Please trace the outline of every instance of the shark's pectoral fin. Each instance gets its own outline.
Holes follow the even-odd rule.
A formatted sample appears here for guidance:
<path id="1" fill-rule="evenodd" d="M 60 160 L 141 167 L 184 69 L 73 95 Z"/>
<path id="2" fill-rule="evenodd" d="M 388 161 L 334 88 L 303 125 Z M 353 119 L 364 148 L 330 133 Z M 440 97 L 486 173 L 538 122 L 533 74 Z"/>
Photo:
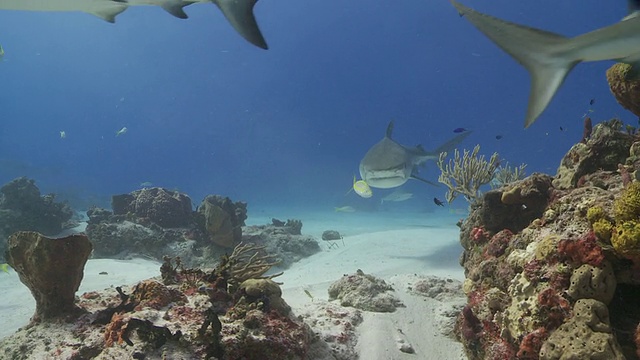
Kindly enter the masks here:
<path id="1" fill-rule="evenodd" d="M 169 1 L 162 4 L 161 7 L 170 14 L 178 18 L 183 19 L 187 19 L 188 15 L 184 12 L 183 8 L 191 3 L 186 3 L 186 4 L 181 1 Z"/>
<path id="2" fill-rule="evenodd" d="M 95 10 L 90 12 L 91 14 L 100 18 L 110 23 L 115 23 L 115 19 L 117 15 L 123 12 L 127 9 L 128 5 L 124 3 L 115 3 L 107 8 Z"/>
<path id="3" fill-rule="evenodd" d="M 433 186 L 440 187 L 440 184 L 427 180 L 418 176 L 414 174 L 413 173 L 410 177 L 414 179 L 418 180 Z"/>
<path id="4" fill-rule="evenodd" d="M 258 0 L 210 0 L 218 6 L 224 15 L 237 32 L 244 38 L 251 43 L 263 49 L 268 49 L 266 42 L 260 31 L 253 13 L 253 8 L 257 1 Z"/>

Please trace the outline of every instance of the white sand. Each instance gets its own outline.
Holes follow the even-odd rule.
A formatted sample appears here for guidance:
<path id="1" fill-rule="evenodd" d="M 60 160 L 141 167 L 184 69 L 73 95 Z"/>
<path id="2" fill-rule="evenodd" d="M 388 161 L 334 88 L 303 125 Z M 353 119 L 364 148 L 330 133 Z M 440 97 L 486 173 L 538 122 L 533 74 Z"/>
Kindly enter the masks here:
<path id="1" fill-rule="evenodd" d="M 299 210 L 292 218 L 301 219 L 304 225 L 301 232 L 317 237 L 323 251 L 295 264 L 276 280 L 283 282 L 283 298 L 292 306 L 294 313 L 304 313 L 328 300 L 327 289 L 331 283 L 360 269 L 366 273 L 382 278 L 394 287 L 396 296 L 407 306 L 392 313 L 379 313 L 363 312 L 364 321 L 355 329 L 358 335 L 357 346 L 361 359 L 464 359 L 462 346 L 441 333 L 442 312 L 451 311 L 452 305 L 461 301 L 444 302 L 411 293 L 406 288 L 417 277 L 429 275 L 460 280 L 464 280 L 462 268 L 457 264 L 461 250 L 458 240 L 459 231 L 454 222 L 464 215 L 451 215 L 445 212 L 444 216 L 436 216 L 432 213 L 335 213 L 331 211 L 314 213 L 301 216 Z M 140 280 L 159 275 L 159 263 L 141 259 L 128 261 L 104 260 L 89 260 L 79 293 L 127 284 L 132 284 Z M 5 337 L 27 323 L 34 310 L 34 301 L 25 286 L 21 284 L 15 272 L 8 274 L 0 273 L 0 290 L 4 297 L 0 305 L 0 317 L 4 326 L 0 327 L 0 338 Z M 344 242 L 336 241 L 340 247 L 328 249 L 328 244 L 320 239 L 321 232 L 328 229 L 336 230 L 345 235 Z M 260 217 L 251 217 L 249 224 L 270 223 L 272 215 L 286 221 L 287 215 L 263 212 Z M 415 355 L 402 352 L 398 348 L 402 343 L 410 345 L 415 351 Z M 105 270 L 109 275 L 98 275 Z M 304 290 L 313 295 L 312 300 Z"/>

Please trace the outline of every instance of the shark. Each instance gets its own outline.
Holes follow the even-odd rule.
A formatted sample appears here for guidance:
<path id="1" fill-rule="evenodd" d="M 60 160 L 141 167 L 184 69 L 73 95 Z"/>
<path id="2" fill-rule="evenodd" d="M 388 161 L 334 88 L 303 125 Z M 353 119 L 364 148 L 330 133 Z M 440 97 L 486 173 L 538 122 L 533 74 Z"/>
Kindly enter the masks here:
<path id="1" fill-rule="evenodd" d="M 546 108 L 572 69 L 581 62 L 592 62 L 606 60 L 613 60 L 631 65 L 640 70 L 640 33 L 640 0 L 628 0 L 629 15 L 617 23 L 571 38 L 543 30 L 517 24 L 484 14 L 465 6 L 454 0 L 450 0 L 460 15 L 466 19 L 493 42 L 527 69 L 531 79 L 531 86 L 524 126 L 526 128 L 533 124 Z"/>
<path id="2" fill-rule="evenodd" d="M 398 187 L 404 184 L 410 179 L 415 179 L 436 186 L 440 185 L 422 178 L 417 175 L 417 167 L 424 164 L 426 161 L 438 159 L 439 155 L 444 152 L 448 152 L 452 150 L 472 132 L 469 131 L 463 132 L 450 140 L 433 151 L 427 151 L 420 145 L 413 147 L 407 147 L 399 143 L 392 139 L 392 135 L 394 124 L 394 120 L 388 124 L 384 138 L 370 148 L 361 161 L 359 165 L 359 170 L 361 177 L 370 187 L 381 188 L 393 188 Z"/>
<path id="3" fill-rule="evenodd" d="M 116 16 L 133 6 L 158 6 L 177 18 L 185 19 L 189 16 L 184 12 L 184 7 L 197 3 L 212 3 L 216 5 L 237 33 L 250 43 L 262 49 L 268 49 L 268 46 L 259 28 L 253 12 L 257 0 L 0 0 L 0 10 L 38 11 L 53 12 L 83 12 L 91 14 L 111 23 L 115 22 Z"/>

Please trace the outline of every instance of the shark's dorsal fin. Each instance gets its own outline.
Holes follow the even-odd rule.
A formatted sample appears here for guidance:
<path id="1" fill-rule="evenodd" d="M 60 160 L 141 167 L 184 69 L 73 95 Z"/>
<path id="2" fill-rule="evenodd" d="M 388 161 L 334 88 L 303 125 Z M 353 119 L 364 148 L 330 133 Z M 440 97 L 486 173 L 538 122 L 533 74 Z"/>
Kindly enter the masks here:
<path id="1" fill-rule="evenodd" d="M 258 0 L 210 0 L 215 4 L 216 4 L 233 27 L 241 36 L 251 43 L 263 49 L 268 49 L 266 42 L 260 31 L 253 13 L 253 8 L 257 1 Z"/>
<path id="2" fill-rule="evenodd" d="M 94 15 L 110 23 L 115 23 L 116 16 L 126 10 L 128 6 L 124 3 L 115 2 L 117 3 L 106 9 L 102 9 L 90 12 Z"/>
<path id="3" fill-rule="evenodd" d="M 385 137 L 390 139 L 392 138 L 392 134 L 394 126 L 394 120 L 391 120 L 388 125 L 386 130 Z"/>
<path id="4" fill-rule="evenodd" d="M 186 3 L 186 4 L 179 2 L 173 1 L 169 1 L 162 4 L 161 7 L 170 14 L 178 18 L 183 19 L 187 19 L 188 15 L 184 12 L 183 7 L 184 7 L 190 4 L 191 3 Z"/>

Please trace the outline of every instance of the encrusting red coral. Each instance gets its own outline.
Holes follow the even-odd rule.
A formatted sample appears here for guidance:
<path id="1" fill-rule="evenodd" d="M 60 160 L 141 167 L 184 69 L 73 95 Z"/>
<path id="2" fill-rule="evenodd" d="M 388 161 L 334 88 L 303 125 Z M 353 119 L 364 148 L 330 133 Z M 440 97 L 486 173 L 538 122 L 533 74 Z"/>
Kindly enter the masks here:
<path id="1" fill-rule="evenodd" d="M 119 313 L 114 313 L 111 319 L 111 322 L 106 326 L 104 335 L 105 339 L 106 346 L 109 347 L 113 345 L 114 343 L 121 344 L 124 342 L 123 335 L 126 330 L 128 319 Z"/>
<path id="2" fill-rule="evenodd" d="M 493 235 L 484 250 L 485 256 L 491 256 L 498 257 L 504 254 L 513 236 L 513 232 L 507 229 L 505 229 Z"/>
<path id="3" fill-rule="evenodd" d="M 517 358 L 521 360 L 529 359 L 533 360 L 539 358 L 539 352 L 542 345 L 549 335 L 547 331 L 544 326 L 533 331 L 525 336 L 522 341 L 520 345 L 519 349 L 517 353 Z"/>
<path id="4" fill-rule="evenodd" d="M 558 253 L 566 257 L 576 265 L 587 264 L 597 267 L 600 267 L 604 259 L 604 254 L 602 249 L 597 242 L 597 238 L 593 231 L 589 231 L 577 240 L 561 240 L 558 244 Z"/>
<path id="5" fill-rule="evenodd" d="M 553 330 L 563 323 L 565 318 L 570 314 L 571 309 L 571 305 L 568 300 L 558 294 L 554 288 L 548 288 L 539 293 L 538 298 L 538 302 L 540 309 L 540 314 L 542 319 L 545 320 L 544 324 L 546 329 Z"/>

